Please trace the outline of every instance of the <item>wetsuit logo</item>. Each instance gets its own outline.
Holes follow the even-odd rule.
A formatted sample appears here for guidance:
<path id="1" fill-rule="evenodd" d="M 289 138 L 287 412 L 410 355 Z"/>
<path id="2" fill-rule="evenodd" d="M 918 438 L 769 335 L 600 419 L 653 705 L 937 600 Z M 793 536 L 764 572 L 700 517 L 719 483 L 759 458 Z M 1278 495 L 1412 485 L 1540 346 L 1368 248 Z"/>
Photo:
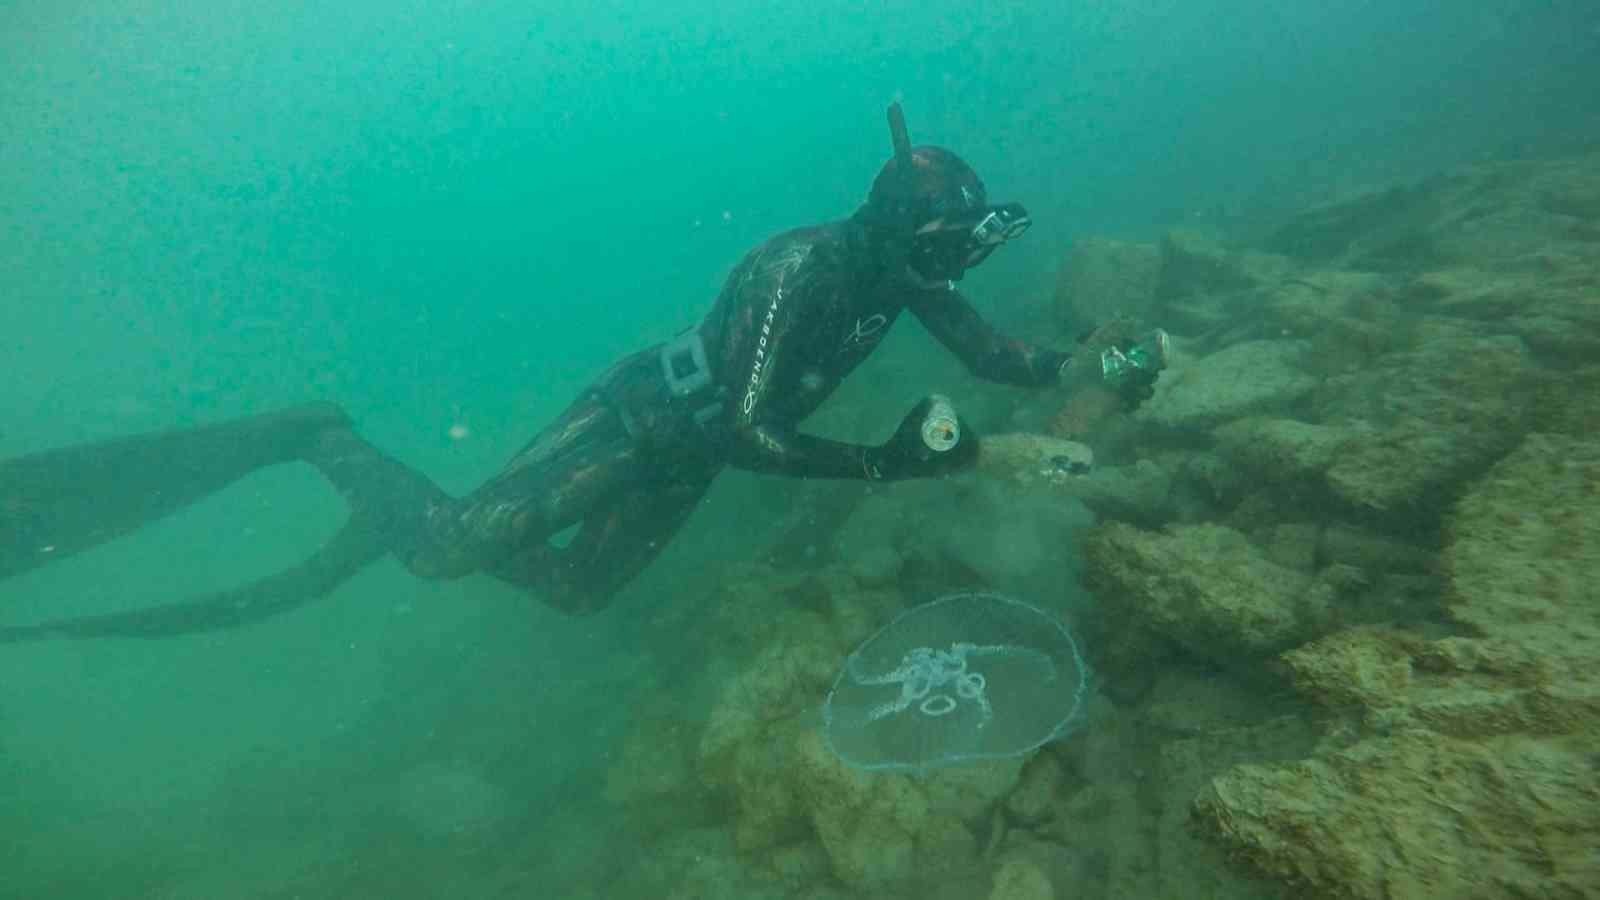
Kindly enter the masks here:
<path id="1" fill-rule="evenodd" d="M 858 343 L 874 340 L 887 324 L 887 317 L 879 312 L 862 319 L 858 319 L 852 332 L 846 336 L 842 348 L 848 348 Z"/>

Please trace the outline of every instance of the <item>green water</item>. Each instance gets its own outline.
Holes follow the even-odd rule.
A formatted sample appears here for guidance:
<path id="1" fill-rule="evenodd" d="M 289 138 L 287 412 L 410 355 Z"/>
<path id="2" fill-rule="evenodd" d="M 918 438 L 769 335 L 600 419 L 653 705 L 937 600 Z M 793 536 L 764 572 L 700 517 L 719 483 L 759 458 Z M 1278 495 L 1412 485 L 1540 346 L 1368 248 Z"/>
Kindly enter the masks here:
<path id="1" fill-rule="evenodd" d="M 0 457 L 323 399 L 339 402 L 374 443 L 459 493 L 488 477 L 614 358 L 695 321 L 740 253 L 773 232 L 850 213 L 887 152 L 883 105 L 903 98 L 914 138 L 955 148 L 982 172 L 995 199 L 1025 201 L 1038 226 L 966 283 L 975 302 L 1000 327 L 1042 341 L 1043 306 L 1062 250 L 1077 233 L 1147 236 L 1173 224 L 1240 225 L 1375 183 L 1469 161 L 1560 153 L 1600 136 L 1593 100 L 1600 18 L 1586 3 L 1485 1 L 1451 13 L 1430 2 L 1286 4 L 1261 0 L 1106 0 L 1036 3 L 642 2 L 317 2 L 0 0 Z M 238 631 L 153 642 L 98 641 L 0 648 L 0 897 L 566 897 L 621 855 L 601 786 L 637 711 L 629 701 L 699 663 L 638 623 L 704 596 L 730 561 L 805 556 L 774 511 L 857 486 L 804 485 L 726 475 L 671 551 L 600 617 L 571 621 L 486 578 L 423 583 L 386 561 L 296 614 Z M 258 473 L 175 518 L 71 560 L 0 583 L 0 614 L 11 620 L 136 607 L 236 583 L 298 560 L 340 523 L 339 499 L 306 467 Z M 908 321 L 839 399 L 861 413 L 838 436 L 875 440 L 930 380 L 956 371 L 946 354 Z M 682 709 L 649 712 L 697 722 L 708 700 L 685 693 Z"/>

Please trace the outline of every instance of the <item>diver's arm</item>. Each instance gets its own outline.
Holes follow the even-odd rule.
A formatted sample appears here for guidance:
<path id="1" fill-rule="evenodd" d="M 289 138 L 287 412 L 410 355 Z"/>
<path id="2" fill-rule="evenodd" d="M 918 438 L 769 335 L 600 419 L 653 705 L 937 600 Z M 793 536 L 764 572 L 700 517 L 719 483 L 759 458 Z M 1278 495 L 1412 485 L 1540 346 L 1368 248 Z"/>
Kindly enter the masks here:
<path id="1" fill-rule="evenodd" d="M 837 288 L 830 284 L 830 269 L 817 264 L 808 252 L 778 251 L 770 263 L 760 259 L 742 303 L 755 312 L 738 318 L 749 324 L 739 340 L 740 350 L 729 372 L 738 380 L 731 390 L 725 437 L 729 462 L 739 468 L 798 477 L 885 480 L 932 476 L 965 464 L 965 454 L 943 454 L 934 459 L 919 451 L 914 441 L 900 439 L 904 433 L 917 433 L 904 422 L 896 438 L 880 446 L 848 443 L 800 433 L 794 423 L 806 413 L 805 405 L 795 406 L 785 394 L 804 380 L 795 370 L 816 364 L 805 356 L 805 329 L 820 326 L 811 310 L 822 304 L 811 302 Z M 921 405 L 907 419 L 920 418 Z"/>
<path id="2" fill-rule="evenodd" d="M 953 288 L 918 291 L 907 298 L 907 306 L 939 341 L 954 353 L 978 377 L 992 381 L 1023 386 L 1054 385 L 1061 377 L 1062 368 L 1072 356 L 1003 336 L 986 323 L 960 292 Z"/>
<path id="3" fill-rule="evenodd" d="M 738 371 L 751 373 L 741 391 L 733 392 L 730 426 L 727 431 L 729 461 L 738 468 L 797 477 L 873 479 L 869 456 L 875 448 L 800 433 L 788 419 L 780 399 L 770 396 L 788 381 L 783 370 L 789 364 L 790 336 L 796 324 L 791 314 L 794 298 L 785 304 L 781 293 L 775 294 L 779 302 L 762 304 L 777 311 L 769 324 L 747 342 L 751 345 L 745 364 Z"/>
<path id="4" fill-rule="evenodd" d="M 737 467 L 749 470 L 797 477 L 876 480 L 883 477 L 881 466 L 874 470 L 873 457 L 878 448 L 831 440 L 801 433 L 794 429 L 768 423 L 734 427 L 730 433 L 730 462 Z"/>
<path id="5" fill-rule="evenodd" d="M 933 398 L 924 399 L 907 414 L 893 436 L 882 445 L 852 444 L 804 434 L 774 416 L 764 413 L 763 398 L 771 383 L 757 383 L 744 394 L 734 412 L 734 421 L 727 433 L 729 462 L 743 469 L 800 477 L 854 479 L 877 481 L 932 477 L 965 468 L 976 462 L 977 434 L 964 422 L 955 430 L 963 436 L 954 452 L 935 451 L 924 442 L 923 427 L 933 405 Z M 780 365 L 781 341 L 770 340 L 767 360 L 770 365 Z"/>
<path id="6" fill-rule="evenodd" d="M 759 427 L 739 440 L 731 462 L 739 467 L 803 477 L 850 478 L 872 481 L 893 481 L 941 476 L 974 466 L 980 452 L 977 434 L 963 421 L 949 431 L 960 437 L 953 447 L 937 447 L 924 436 L 938 399 L 930 396 L 914 406 L 888 441 L 878 446 L 856 445 L 819 438 L 789 430 Z"/>
<path id="7" fill-rule="evenodd" d="M 807 365 L 807 360 L 790 358 L 804 355 L 805 329 L 818 327 L 816 308 L 828 306 L 823 298 L 842 287 L 835 284 L 834 270 L 818 257 L 827 251 L 799 232 L 773 239 L 746 257 L 730 278 L 738 293 L 719 330 L 726 347 L 721 355 L 729 405 L 724 422 L 724 448 L 732 465 L 749 470 L 799 477 L 872 479 L 867 459 L 874 448 L 799 433 L 794 424 L 807 413 L 786 394 L 798 380 L 792 367 Z"/>

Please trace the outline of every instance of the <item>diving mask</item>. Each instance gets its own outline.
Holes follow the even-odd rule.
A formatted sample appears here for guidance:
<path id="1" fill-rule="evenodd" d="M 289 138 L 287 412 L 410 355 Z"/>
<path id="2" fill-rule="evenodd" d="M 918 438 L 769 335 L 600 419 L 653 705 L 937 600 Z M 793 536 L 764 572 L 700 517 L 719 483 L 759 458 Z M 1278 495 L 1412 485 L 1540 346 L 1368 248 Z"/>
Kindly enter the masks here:
<path id="1" fill-rule="evenodd" d="M 969 217 L 955 223 L 939 218 L 918 230 L 912 242 L 909 264 L 917 274 L 928 280 L 960 280 L 965 270 L 981 263 L 1000 245 L 1023 234 L 1031 224 L 1031 219 L 1020 202 L 986 208 L 975 220 Z"/>

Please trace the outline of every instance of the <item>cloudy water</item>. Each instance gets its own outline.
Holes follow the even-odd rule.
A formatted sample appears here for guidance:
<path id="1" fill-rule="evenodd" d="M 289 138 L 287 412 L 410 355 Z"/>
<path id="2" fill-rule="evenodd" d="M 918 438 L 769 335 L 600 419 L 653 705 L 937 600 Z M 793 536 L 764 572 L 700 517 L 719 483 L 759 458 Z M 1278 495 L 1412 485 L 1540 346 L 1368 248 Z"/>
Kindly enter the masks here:
<path id="1" fill-rule="evenodd" d="M 1593 743 L 1592 667 L 1595 459 L 1585 431 L 1599 394 L 1600 8 L 1580 0 L 1299 3 L 1248 0 L 953 3 L 735 2 L 0 0 L 0 898 L 1024 898 L 1376 896 L 1576 896 L 1599 889 Z M 795 392 L 830 390 L 841 360 L 877 350 L 803 423 L 772 414 L 758 455 L 806 444 L 794 431 L 846 443 L 844 464 L 749 472 L 725 433 L 678 415 L 656 355 L 601 381 L 613 364 L 700 323 L 744 254 L 774 234 L 855 214 L 893 149 L 884 110 L 898 100 L 914 143 L 948 147 L 981 175 L 989 204 L 1023 203 L 1033 226 L 959 283 L 976 314 L 1008 338 L 965 368 L 932 308 L 856 307 L 805 348 Z M 1061 686 L 1069 719 L 937 772 L 859 769 L 832 751 L 822 706 L 851 652 L 912 607 L 967 591 L 1050 617 L 1076 640 Z M 936 392 L 960 410 L 960 467 L 892 438 L 907 409 Z M 971 635 L 941 632 L 934 648 L 985 722 L 1011 722 Z M 799 329 L 825 320 L 835 281 L 801 277 L 782 302 Z M 708 404 L 733 419 L 760 336 Z M 1149 366 L 1144 383 L 1092 383 L 1105 358 Z M 518 458 L 491 505 L 455 506 Z M 1055 361 L 1108 321 L 1057 384 Z M 1418 822 L 1416 835 L 1365 832 L 1382 819 Z M 539 517 L 547 526 L 520 545 L 505 532 Z M 1529 701 L 1531 671 L 1564 687 Z M 766 299 L 727 318 L 758 328 Z M 1412 772 L 1455 773 L 1417 794 Z"/>

